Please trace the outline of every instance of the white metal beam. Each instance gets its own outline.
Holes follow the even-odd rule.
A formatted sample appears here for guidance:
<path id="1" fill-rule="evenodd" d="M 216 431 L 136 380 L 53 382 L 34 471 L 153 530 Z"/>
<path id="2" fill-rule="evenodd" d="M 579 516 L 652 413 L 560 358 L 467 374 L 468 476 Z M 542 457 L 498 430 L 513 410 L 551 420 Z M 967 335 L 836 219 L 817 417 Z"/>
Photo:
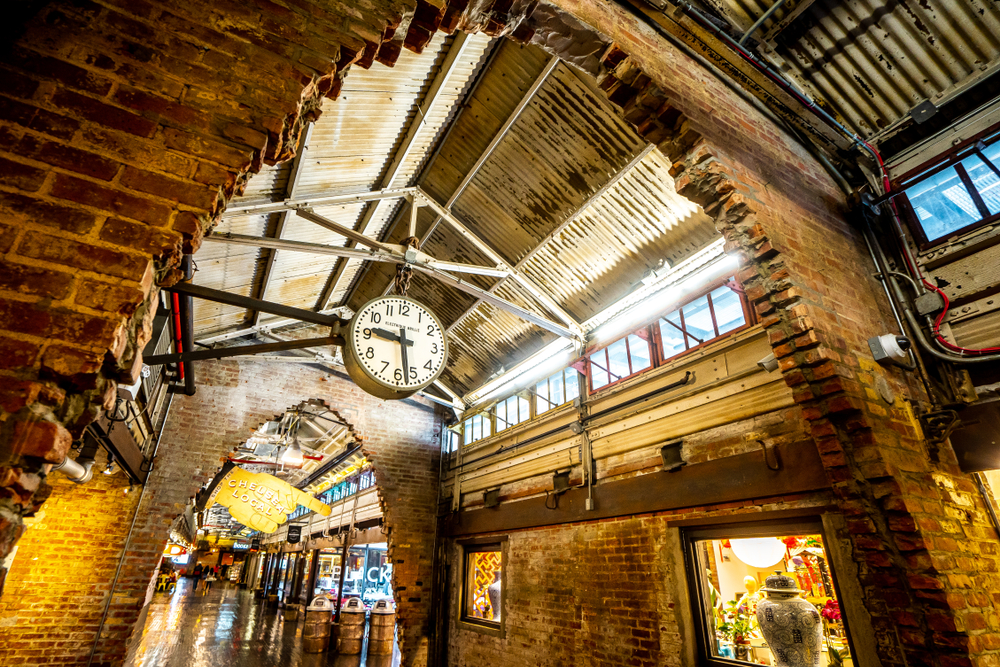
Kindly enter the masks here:
<path id="1" fill-rule="evenodd" d="M 410 196 L 416 192 L 416 188 L 412 187 L 392 188 L 361 192 L 310 197 L 302 199 L 291 199 L 280 202 L 270 202 L 228 207 L 223 217 L 231 217 L 241 215 L 253 215 L 283 211 L 294 208 L 308 208 L 323 206 L 347 205 L 372 201 Z"/>
<path id="2" fill-rule="evenodd" d="M 391 187 L 399 172 L 415 146 L 418 137 L 425 126 L 425 119 L 439 100 L 443 91 L 447 90 L 448 84 L 455 72 L 464 54 L 471 44 L 468 33 L 457 32 L 440 69 L 431 84 L 409 127 L 406 135 L 396 152 L 380 184 L 380 190 Z M 331 276 L 317 303 L 317 310 L 326 307 L 331 295 L 335 293 L 347 268 L 346 260 L 331 272 Z M 376 220 L 385 200 L 376 200 L 366 208 L 356 227 L 362 234 L 369 235 L 376 233 L 371 221 Z"/>
<path id="3" fill-rule="evenodd" d="M 650 144 L 619 171 L 581 205 L 531 250 L 513 267 L 515 271 L 520 271 L 529 260 L 548 245 L 571 224 L 575 221 L 595 202 L 614 186 L 643 160 L 654 149 L 656 145 Z M 469 308 L 453 323 L 446 329 L 449 333 L 455 328 L 460 325 L 462 321 L 478 308 L 483 301 L 479 300 Z M 492 294 L 507 281 L 503 278 L 487 291 Z"/>

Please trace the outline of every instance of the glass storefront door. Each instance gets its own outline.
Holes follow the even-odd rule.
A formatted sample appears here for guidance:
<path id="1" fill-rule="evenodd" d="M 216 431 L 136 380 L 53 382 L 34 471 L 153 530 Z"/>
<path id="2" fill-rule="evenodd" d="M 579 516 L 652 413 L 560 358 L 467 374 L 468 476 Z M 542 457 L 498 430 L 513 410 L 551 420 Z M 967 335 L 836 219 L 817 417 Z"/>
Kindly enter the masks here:
<path id="1" fill-rule="evenodd" d="M 342 598 L 353 597 L 360 597 L 369 608 L 378 599 L 392 598 L 391 583 L 392 567 L 387 555 L 387 545 L 383 543 L 364 545 L 357 545 L 348 549 L 347 568 L 344 577 L 344 586 Z M 331 599 L 336 600 L 341 571 L 341 549 L 324 549 L 319 551 L 319 563 L 314 591 L 314 595 L 325 595 Z"/>

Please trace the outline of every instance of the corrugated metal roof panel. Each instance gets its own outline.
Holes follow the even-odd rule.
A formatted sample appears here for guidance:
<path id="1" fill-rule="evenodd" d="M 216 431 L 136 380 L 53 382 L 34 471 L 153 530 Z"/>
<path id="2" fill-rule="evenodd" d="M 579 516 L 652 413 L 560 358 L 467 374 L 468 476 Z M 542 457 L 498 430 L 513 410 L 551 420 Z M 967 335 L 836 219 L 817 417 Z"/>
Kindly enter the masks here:
<path id="1" fill-rule="evenodd" d="M 628 293 L 641 278 L 646 269 L 656 266 L 661 259 L 675 265 L 718 237 L 713 221 L 691 202 L 676 193 L 673 180 L 669 173 L 670 163 L 658 150 L 653 150 L 523 265 L 526 274 L 546 289 L 580 322 L 585 321 Z"/>
<path id="2" fill-rule="evenodd" d="M 795 82 L 828 104 L 859 133 L 867 138 L 906 118 L 912 108 L 925 99 L 939 106 L 964 88 L 1000 67 L 1000 4 L 986 0 L 921 0 L 915 3 L 902 1 L 851 0 L 844 2 L 813 2 L 771 41 L 774 52 L 767 52 Z M 712 4 L 734 24 L 745 30 L 770 7 L 770 0 L 712 0 Z M 787 4 L 756 34 L 762 39 L 807 0 Z"/>
<path id="3" fill-rule="evenodd" d="M 223 290 L 246 296 L 250 295 L 258 265 L 259 250 L 253 247 L 206 242 L 195 256 L 195 270 L 194 280 L 196 284 Z M 194 299 L 194 334 L 196 338 L 242 324 L 246 313 L 245 309 L 219 304 L 201 299 Z M 225 217 L 215 229 L 219 232 L 263 236 L 270 222 L 269 216 L 257 216 Z"/>

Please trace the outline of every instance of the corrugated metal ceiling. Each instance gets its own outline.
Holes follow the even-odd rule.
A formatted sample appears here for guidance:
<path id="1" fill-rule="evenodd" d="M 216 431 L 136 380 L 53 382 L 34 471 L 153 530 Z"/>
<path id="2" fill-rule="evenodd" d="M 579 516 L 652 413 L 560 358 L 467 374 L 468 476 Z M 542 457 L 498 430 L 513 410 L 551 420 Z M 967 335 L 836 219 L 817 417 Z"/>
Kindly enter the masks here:
<path id="1" fill-rule="evenodd" d="M 827 104 L 861 135 L 868 138 L 905 123 L 912 108 L 926 99 L 939 106 L 1000 67 L 1000 4 L 989 0 L 917 0 L 815 2 L 811 0 L 789 1 L 768 20 L 754 37 L 762 42 L 762 53 L 780 67 L 794 82 Z M 706 0 L 736 28 L 737 35 L 748 28 L 772 5 L 770 0 Z"/>

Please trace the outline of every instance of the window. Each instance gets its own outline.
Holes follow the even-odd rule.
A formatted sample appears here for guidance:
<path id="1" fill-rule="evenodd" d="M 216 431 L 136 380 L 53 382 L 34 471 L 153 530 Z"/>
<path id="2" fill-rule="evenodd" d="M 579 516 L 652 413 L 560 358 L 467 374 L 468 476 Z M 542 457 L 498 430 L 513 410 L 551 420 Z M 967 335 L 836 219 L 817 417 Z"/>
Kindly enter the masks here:
<path id="1" fill-rule="evenodd" d="M 484 628 L 501 629 L 503 614 L 503 577 L 504 561 L 502 543 L 470 545 L 464 547 L 464 570 L 462 600 L 462 621 Z"/>
<path id="2" fill-rule="evenodd" d="M 772 654 L 765 641 L 756 617 L 757 604 L 767 596 L 760 592 L 767 577 L 779 572 L 793 579 L 803 598 L 816 606 L 823 627 L 822 654 L 828 656 L 835 651 L 841 659 L 850 655 L 847 630 L 842 616 L 821 526 L 818 520 L 793 520 L 781 522 L 758 522 L 689 530 L 685 534 L 689 577 L 702 659 L 709 664 L 732 664 L 732 660 L 756 664 L 772 664 Z"/>
<path id="3" fill-rule="evenodd" d="M 495 406 L 496 425 L 496 432 L 498 433 L 510 427 L 530 419 L 530 404 L 528 400 L 520 396 L 516 395 L 508 398 L 502 401 Z"/>
<path id="4" fill-rule="evenodd" d="M 490 436 L 491 434 L 491 422 L 488 415 L 478 414 L 464 421 L 464 444 L 469 444 Z"/>
<path id="5" fill-rule="evenodd" d="M 660 318 L 658 325 L 662 359 L 667 360 L 710 341 L 741 328 L 747 324 L 747 316 L 741 295 L 727 285 L 723 285 Z"/>
<path id="6" fill-rule="evenodd" d="M 979 225 L 1000 217 L 1000 142 L 995 137 L 989 145 L 981 142 L 951 154 L 943 162 L 904 181 L 902 185 L 903 194 L 896 199 L 925 247 Z"/>
<path id="7" fill-rule="evenodd" d="M 573 400 L 579 396 L 578 372 L 574 368 L 570 367 L 558 372 L 548 378 L 537 383 L 535 389 L 535 410 L 537 416 L 566 403 Z"/>
<path id="8" fill-rule="evenodd" d="M 594 391 L 609 386 L 707 343 L 746 327 L 750 322 L 746 301 L 733 276 L 729 277 L 711 289 L 659 318 L 655 324 L 641 329 L 588 356 L 590 390 Z"/>
<path id="9" fill-rule="evenodd" d="M 650 367 L 652 351 L 649 339 L 649 330 L 645 328 L 617 341 L 605 348 L 589 355 L 589 365 L 591 372 L 591 389 L 597 389 L 620 381 Z"/>

